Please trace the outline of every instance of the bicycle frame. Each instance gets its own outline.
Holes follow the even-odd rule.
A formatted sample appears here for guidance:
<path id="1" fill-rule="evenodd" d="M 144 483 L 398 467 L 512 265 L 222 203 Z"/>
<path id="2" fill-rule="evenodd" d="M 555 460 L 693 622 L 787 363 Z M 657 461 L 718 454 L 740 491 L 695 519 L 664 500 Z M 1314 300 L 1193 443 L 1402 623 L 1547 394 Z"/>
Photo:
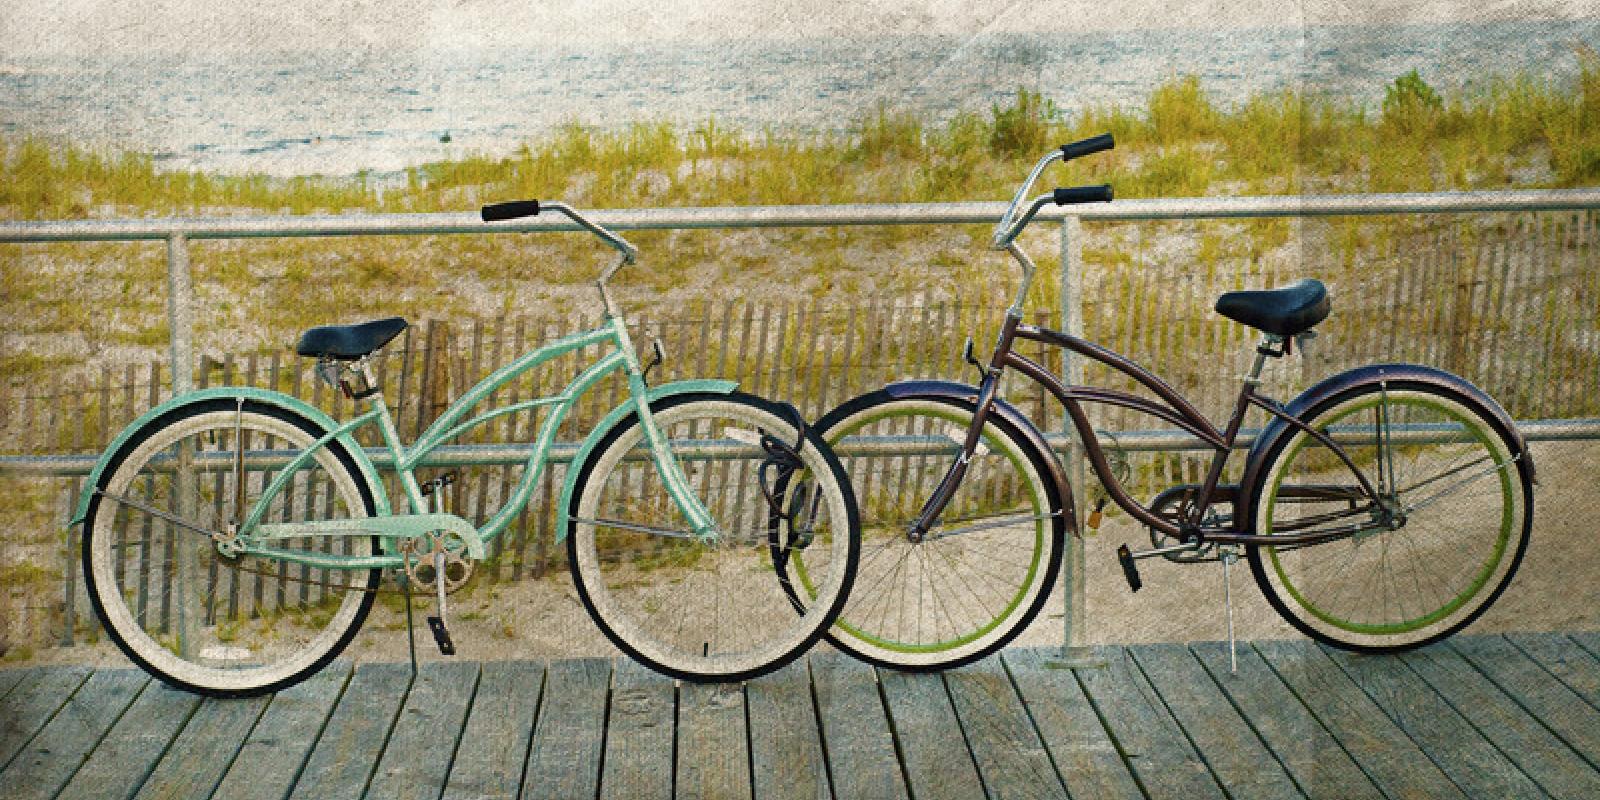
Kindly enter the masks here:
<path id="1" fill-rule="evenodd" d="M 106 461 L 128 436 L 164 412 L 189 402 L 223 395 L 242 404 L 250 398 L 306 415 L 325 429 L 315 442 L 292 455 L 230 532 L 206 530 L 155 509 L 144 509 L 216 540 L 220 551 L 229 556 L 247 555 L 328 569 L 354 570 L 405 566 L 398 542 L 440 530 L 456 535 L 469 558 L 483 558 L 486 544 L 499 537 L 529 502 L 549 459 L 559 427 L 581 397 L 603 379 L 621 370 L 626 376 L 630 399 L 606 416 L 578 454 L 573 467 L 579 467 L 596 437 L 631 414 L 637 414 L 651 458 L 692 536 L 707 538 L 717 535 L 712 516 L 692 490 L 682 468 L 649 409 L 652 398 L 684 391 L 731 391 L 733 384 L 719 381 L 687 381 L 652 390 L 645 383 L 644 372 L 622 316 L 607 293 L 606 282 L 620 267 L 633 262 L 636 251 L 629 243 L 559 203 L 545 203 L 543 209 L 562 213 L 618 250 L 621 257 L 603 271 L 596 282 L 605 312 L 602 327 L 570 335 L 523 355 L 485 377 L 449 406 L 408 448 L 403 442 L 365 357 L 338 369 L 353 370 L 371 390 L 362 394 L 367 410 L 340 424 L 297 399 L 259 389 L 211 389 L 174 398 L 133 422 L 109 448 L 91 475 L 72 525 L 83 522 Z M 505 415 L 547 408 L 518 485 L 497 512 L 480 527 L 459 516 L 431 510 L 415 474 L 431 452 L 471 430 Z M 274 524 L 263 520 L 272 501 L 290 488 L 293 477 L 334 441 L 350 449 L 377 504 L 377 517 Z M 596 344 L 606 350 L 558 393 L 468 415 L 494 393 L 527 372 L 569 353 Z M 408 504 L 409 514 L 394 514 L 385 488 L 352 434 L 368 425 L 376 425 Z M 318 536 L 379 536 L 382 552 L 365 557 L 270 546 L 281 539 Z M 246 455 L 237 451 L 229 468 L 242 471 Z M 115 502 L 137 505 L 131 498 L 110 497 Z M 557 511 L 565 521 L 565 506 Z"/>
<path id="2" fill-rule="evenodd" d="M 317 443 L 303 451 L 274 477 L 239 529 L 244 554 L 327 568 L 355 569 L 399 566 L 403 562 L 392 546 L 395 539 L 441 528 L 462 536 L 474 557 L 481 557 L 481 548 L 499 536 L 525 507 L 541 477 L 559 427 L 574 404 L 599 381 L 620 369 L 626 371 L 633 413 L 639 413 L 652 457 L 670 493 L 697 536 L 708 536 L 713 526 L 710 515 L 689 489 L 685 476 L 649 412 L 647 391 L 639 363 L 622 318 L 612 316 L 604 327 L 571 335 L 522 356 L 480 381 L 447 409 L 407 448 L 401 441 L 381 392 L 367 398 L 368 410 L 325 434 Z M 413 514 L 362 519 L 356 528 L 347 520 L 289 524 L 261 523 L 268 502 L 285 488 L 297 469 L 310 460 L 318 448 L 370 424 L 377 425 Z M 425 512 L 428 506 L 414 472 L 430 453 L 446 442 L 503 415 L 540 408 L 548 409 L 521 478 L 508 499 L 484 525 L 475 528 L 457 516 Z M 495 391 L 530 370 L 574 350 L 597 344 L 613 348 L 585 369 L 558 394 L 491 409 L 463 421 L 467 414 Z M 272 548 L 264 544 L 276 539 L 317 535 L 361 535 L 371 533 L 385 538 L 385 555 L 357 557 Z"/>
<path id="3" fill-rule="evenodd" d="M 1220 431 L 1200 412 L 1159 377 L 1126 357 L 1079 337 L 1022 322 L 1022 310 L 1036 270 L 1033 263 L 1014 241 L 1054 194 L 1047 194 L 1028 201 L 1029 190 L 1051 163 L 1063 157 L 1063 151 L 1053 151 L 1036 163 L 994 230 L 990 248 L 1010 253 L 1024 273 L 1015 300 L 1009 307 L 977 394 L 977 406 L 961 453 L 925 505 L 908 533 L 913 539 L 927 535 L 954 494 L 978 445 L 982 428 L 997 399 L 1000 381 L 1007 368 L 1016 370 L 1045 388 L 1065 407 L 1089 461 L 1111 500 L 1135 519 L 1179 541 L 1286 546 L 1314 544 L 1387 527 L 1380 523 L 1360 524 L 1307 533 L 1282 533 L 1270 536 L 1248 534 L 1248 521 L 1235 514 L 1231 529 L 1201 527 L 1206 508 L 1226 493 L 1217 486 L 1236 442 L 1244 416 L 1254 405 L 1332 450 L 1358 481 L 1363 499 L 1379 505 L 1381 495 L 1344 449 L 1323 432 L 1314 430 L 1275 401 L 1255 391 L 1266 358 L 1287 353 L 1286 338 L 1265 333 L 1250 373 L 1245 377 L 1229 421 Z M 1116 476 L 1082 406 L 1086 402 L 1126 407 L 1161 419 L 1194 436 L 1216 451 L 1188 518 L 1175 523 L 1157 516 L 1131 497 Z M 1134 379 L 1163 402 L 1157 402 L 1122 391 L 1067 385 L 1039 364 L 1012 351 L 1018 338 L 1066 350 L 1094 360 Z"/>
<path id="4" fill-rule="evenodd" d="M 1175 538 L 1198 533 L 1202 541 L 1219 543 L 1292 545 L 1311 544 L 1381 527 L 1376 524 L 1302 534 L 1253 535 L 1246 532 L 1247 521 L 1235 517 L 1232 529 L 1208 529 L 1201 526 L 1203 511 L 1220 496 L 1218 482 L 1237 440 L 1244 416 L 1253 405 L 1305 432 L 1335 453 L 1358 481 L 1364 498 L 1376 503 L 1379 493 L 1342 447 L 1323 432 L 1310 428 L 1274 401 L 1256 392 L 1256 384 L 1271 342 L 1280 341 L 1270 336 L 1259 350 L 1251 374 L 1245 379 L 1226 427 L 1221 431 L 1162 379 L 1131 360 L 1085 339 L 1022 322 L 1020 314 L 1008 312 L 978 391 L 977 407 L 961 455 L 937 488 L 913 526 L 918 533 L 926 533 L 952 497 L 977 446 L 981 430 L 998 397 L 999 384 L 1006 369 L 1014 369 L 1044 387 L 1063 405 L 1084 447 L 1084 453 L 1111 500 L 1137 520 Z M 1193 507 L 1193 517 L 1177 524 L 1155 515 L 1131 497 L 1118 479 L 1081 404 L 1087 402 L 1125 407 L 1162 419 L 1195 436 L 1215 452 Z M 1068 350 L 1099 362 L 1130 377 L 1155 394 L 1163 403 L 1121 391 L 1065 384 L 1041 365 L 1011 349 L 1018 338 Z"/>

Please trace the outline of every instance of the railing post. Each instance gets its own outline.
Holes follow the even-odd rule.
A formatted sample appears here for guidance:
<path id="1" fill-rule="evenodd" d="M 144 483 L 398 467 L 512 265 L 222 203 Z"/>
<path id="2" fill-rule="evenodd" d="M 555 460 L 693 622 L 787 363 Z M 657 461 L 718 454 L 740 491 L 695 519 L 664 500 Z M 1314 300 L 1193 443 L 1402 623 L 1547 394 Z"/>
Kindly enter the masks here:
<path id="1" fill-rule="evenodd" d="M 193 390 L 193 332 L 194 326 L 192 278 L 186 236 L 179 231 L 169 235 L 167 241 L 168 289 L 168 309 L 172 370 L 172 391 L 174 396 Z"/>
<path id="2" fill-rule="evenodd" d="M 168 305 L 172 366 L 172 391 L 174 397 L 193 390 L 193 292 L 186 236 L 179 231 L 168 236 Z M 198 623 L 187 601 L 201 597 L 201 572 L 195 550 L 181 546 L 175 546 L 176 568 L 171 580 L 176 619 L 167 621 L 174 626 L 179 652 L 183 656 L 193 656 L 196 645 L 195 632 Z M 186 441 L 180 448 L 176 482 L 177 504 L 175 511 L 181 517 L 192 518 L 194 511 L 196 477 L 191 466 L 192 445 Z M 168 536 L 175 536 L 177 531 L 168 525 Z"/>
<path id="3" fill-rule="evenodd" d="M 1083 537 L 1069 531 L 1062 567 L 1063 597 L 1063 634 L 1061 660 L 1064 666 L 1074 667 L 1090 665 L 1084 634 L 1085 622 L 1085 554 Z M 1068 214 L 1062 221 L 1060 237 L 1060 330 L 1067 334 L 1081 337 L 1083 333 L 1082 237 L 1080 217 Z M 1070 442 L 1067 452 L 1066 467 L 1075 506 L 1081 516 L 1085 506 L 1087 474 L 1083 447 L 1068 416 L 1063 413 L 1063 428 Z M 1067 386 L 1082 384 L 1084 379 L 1081 359 L 1069 351 L 1062 349 L 1062 379 Z"/>

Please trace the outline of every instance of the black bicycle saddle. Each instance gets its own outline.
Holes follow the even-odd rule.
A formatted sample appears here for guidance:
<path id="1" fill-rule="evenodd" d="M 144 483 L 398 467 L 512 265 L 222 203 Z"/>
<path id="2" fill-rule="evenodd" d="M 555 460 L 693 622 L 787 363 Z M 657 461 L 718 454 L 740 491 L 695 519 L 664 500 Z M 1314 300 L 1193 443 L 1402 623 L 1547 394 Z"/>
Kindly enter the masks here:
<path id="1" fill-rule="evenodd" d="M 407 321 L 399 316 L 351 325 L 318 326 L 307 330 L 302 334 L 296 348 L 297 353 L 302 356 L 348 360 L 358 359 L 382 347 L 408 327 Z"/>
<path id="2" fill-rule="evenodd" d="M 1308 330 L 1326 318 L 1332 307 L 1325 287 L 1319 280 L 1303 279 L 1287 286 L 1268 290 L 1239 291 L 1222 294 L 1216 301 L 1215 310 L 1225 317 L 1263 331 L 1283 336 L 1293 336 Z"/>

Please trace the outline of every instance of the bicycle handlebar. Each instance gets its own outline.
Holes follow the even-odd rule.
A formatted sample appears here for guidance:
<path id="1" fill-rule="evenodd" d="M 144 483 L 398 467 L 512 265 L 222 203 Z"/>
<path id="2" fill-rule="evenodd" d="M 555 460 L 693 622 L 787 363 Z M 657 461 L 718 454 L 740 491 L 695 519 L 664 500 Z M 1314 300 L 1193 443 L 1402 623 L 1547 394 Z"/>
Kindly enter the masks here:
<path id="1" fill-rule="evenodd" d="M 1062 155 L 1063 160 L 1069 160 L 1114 148 L 1114 140 L 1112 134 L 1105 133 L 1096 136 L 1063 145 L 1059 148 Z"/>
<path id="2" fill-rule="evenodd" d="M 993 231 L 991 247 L 997 250 L 1005 250 L 1044 204 L 1052 201 L 1057 205 L 1092 202 L 1110 202 L 1113 194 L 1110 185 L 1064 188 L 1034 200 L 1026 212 L 1021 211 L 1023 204 L 1029 200 L 1029 193 L 1033 185 L 1052 162 L 1059 159 L 1063 161 L 1114 148 L 1114 140 L 1112 134 L 1107 133 L 1063 145 L 1042 157 L 1024 181 Z"/>
<path id="3" fill-rule="evenodd" d="M 1056 188 L 1052 195 L 1053 202 L 1058 206 L 1063 205 L 1096 202 L 1109 202 L 1113 200 L 1113 189 L 1108 183 L 1103 185 Z"/>
<path id="4" fill-rule="evenodd" d="M 502 221 L 538 215 L 542 211 L 554 211 L 567 217 L 584 229 L 596 235 L 622 254 L 624 263 L 633 264 L 637 254 L 637 248 L 617 234 L 592 221 L 564 203 L 558 202 L 543 202 L 535 199 L 505 202 L 483 206 L 480 210 L 481 218 L 486 222 Z M 609 277 L 612 271 L 608 271 L 605 277 Z"/>
<path id="5" fill-rule="evenodd" d="M 530 216 L 536 216 L 540 210 L 540 201 L 536 200 L 530 200 L 512 201 L 486 205 L 481 208 L 481 217 L 484 222 L 502 221 Z"/>

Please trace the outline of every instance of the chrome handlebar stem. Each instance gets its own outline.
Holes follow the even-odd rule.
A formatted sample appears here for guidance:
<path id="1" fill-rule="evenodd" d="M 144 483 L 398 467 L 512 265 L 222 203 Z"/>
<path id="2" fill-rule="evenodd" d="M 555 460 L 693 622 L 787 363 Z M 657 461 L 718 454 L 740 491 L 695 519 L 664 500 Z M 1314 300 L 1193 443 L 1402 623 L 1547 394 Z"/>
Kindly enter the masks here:
<path id="1" fill-rule="evenodd" d="M 1045 203 L 1051 201 L 1051 197 L 1047 195 L 1035 199 L 1028 211 L 1019 216 L 1018 211 L 1026 199 L 1032 187 L 1050 164 L 1062 158 L 1061 150 L 1056 149 L 1040 159 L 1015 194 L 1004 214 L 993 230 L 991 242 L 991 250 L 1006 250 L 1021 231 Z"/>
<path id="2" fill-rule="evenodd" d="M 617 234 L 590 220 L 563 202 L 548 202 L 541 204 L 541 210 L 552 210 L 562 214 L 579 226 L 594 234 L 622 254 L 622 260 L 606 271 L 601 278 L 602 283 L 621 266 L 634 263 L 638 252 L 636 247 Z"/>
<path id="3" fill-rule="evenodd" d="M 622 267 L 636 262 L 638 251 L 636 247 L 619 235 L 590 220 L 563 202 L 549 202 L 541 204 L 541 210 L 555 211 L 565 216 L 576 224 L 597 236 L 620 253 L 618 259 L 603 270 L 596 280 L 595 285 L 600 295 L 605 313 L 609 317 L 616 317 L 619 313 L 607 289 L 607 283 Z"/>

